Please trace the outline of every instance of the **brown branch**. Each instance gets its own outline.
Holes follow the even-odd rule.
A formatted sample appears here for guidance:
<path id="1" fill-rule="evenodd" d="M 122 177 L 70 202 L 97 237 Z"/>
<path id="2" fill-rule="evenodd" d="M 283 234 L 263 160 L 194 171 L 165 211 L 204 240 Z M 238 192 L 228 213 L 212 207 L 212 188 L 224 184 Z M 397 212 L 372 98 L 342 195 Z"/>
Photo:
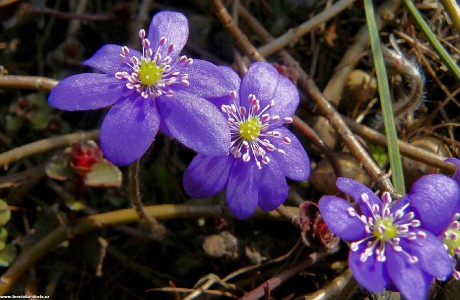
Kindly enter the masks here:
<path id="1" fill-rule="evenodd" d="M 25 12 L 29 13 L 49 15 L 62 19 L 81 20 L 100 22 L 113 20 L 115 16 L 110 14 L 89 14 L 69 13 L 46 7 L 36 7 L 31 5 L 27 5 Z"/>
<path id="2" fill-rule="evenodd" d="M 341 292 L 350 281 L 353 280 L 351 270 L 347 269 L 344 273 L 335 278 L 326 284 L 320 289 L 315 292 L 309 294 L 305 296 L 304 300 L 323 300 L 334 299 L 334 296 Z"/>
<path id="3" fill-rule="evenodd" d="M 83 140 L 94 139 L 98 139 L 99 135 L 99 130 L 91 130 L 93 131 L 75 133 L 51 138 L 45 139 L 21 146 L 6 152 L 0 154 L 0 166 L 7 166 L 11 163 L 20 159 L 33 155 L 72 145 L 73 144 Z"/>
<path id="4" fill-rule="evenodd" d="M 443 162 L 445 158 L 417 147 L 412 146 L 404 142 L 398 140 L 398 146 L 400 150 L 402 155 L 408 157 L 426 164 L 440 169 L 446 172 L 451 172 L 455 171 L 455 167 L 451 164 Z M 358 134 L 365 139 L 375 144 L 382 146 L 387 146 L 387 140 L 386 136 L 366 126 L 359 124 L 348 118 L 345 118 L 345 121 L 352 131 Z"/>
<path id="5" fill-rule="evenodd" d="M 49 91 L 56 86 L 59 81 L 50 78 L 37 76 L 32 76 L 10 75 L 0 75 L 0 87 L 7 88 L 27 89 L 31 89 Z"/>
<path id="6" fill-rule="evenodd" d="M 298 40 L 312 30 L 324 23 L 352 5 L 355 0 L 340 0 L 331 6 L 320 13 L 311 18 L 299 26 L 295 28 L 288 30 L 286 33 L 275 39 L 271 38 L 266 45 L 264 45 L 258 48 L 259 53 L 265 57 L 269 56 L 283 48 Z"/>
<path id="7" fill-rule="evenodd" d="M 276 276 L 271 278 L 253 290 L 242 297 L 241 300 L 251 300 L 258 299 L 264 296 L 266 289 L 273 290 L 286 281 L 290 278 L 297 274 L 301 271 L 315 264 L 330 254 L 326 252 L 316 252 L 311 254 L 303 261 L 295 265 L 291 268 L 283 271 Z"/>
<path id="8" fill-rule="evenodd" d="M 220 0 L 214 0 L 212 3 L 213 9 L 218 18 L 227 30 L 232 36 L 237 47 L 241 49 L 252 61 L 265 61 L 265 58 L 258 53 L 258 51 L 252 44 L 244 33 L 240 30 L 238 26 L 234 23 L 232 18 L 228 11 Z"/>
<path id="9" fill-rule="evenodd" d="M 323 91 L 324 97 L 330 101 L 336 106 L 340 103 L 341 97 L 348 75 L 355 67 L 362 56 L 362 53 L 368 50 L 369 46 L 369 34 L 366 23 L 356 35 L 354 43 L 350 46 L 343 56 L 341 61 L 339 64 L 340 68 L 336 68 L 336 69 Z M 378 8 L 375 15 L 375 19 L 378 29 L 380 29 L 389 21 L 395 18 L 396 11 L 401 5 L 401 0 L 387 0 Z"/>

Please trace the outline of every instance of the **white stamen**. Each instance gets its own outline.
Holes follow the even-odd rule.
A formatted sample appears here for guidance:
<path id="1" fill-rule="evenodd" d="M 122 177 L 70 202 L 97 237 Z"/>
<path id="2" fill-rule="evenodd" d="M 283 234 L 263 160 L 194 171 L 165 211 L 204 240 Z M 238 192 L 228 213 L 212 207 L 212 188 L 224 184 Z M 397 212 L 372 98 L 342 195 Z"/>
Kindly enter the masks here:
<path id="1" fill-rule="evenodd" d="M 141 97 L 145 99 L 150 98 L 154 99 L 159 96 L 164 95 L 170 97 L 175 94 L 171 86 L 175 84 L 180 84 L 183 86 L 189 86 L 188 74 L 183 71 L 194 62 L 192 59 L 182 56 L 173 62 L 170 55 L 175 49 L 175 45 L 171 44 L 166 47 L 167 37 L 161 37 L 159 41 L 157 49 L 152 49 L 152 44 L 146 35 L 145 29 L 138 32 L 142 47 L 142 57 L 130 56 L 130 51 L 128 47 L 122 46 L 120 57 L 123 63 L 129 66 L 132 70 L 131 74 L 124 72 L 116 72 L 114 77 L 120 80 L 126 80 L 126 87 L 139 93 Z M 148 72 L 141 77 L 138 73 L 146 66 L 143 64 L 155 64 L 161 71 L 161 77 L 153 83 L 146 84 L 141 80 L 148 80 L 152 75 Z M 162 59 L 162 52 L 166 59 Z"/>

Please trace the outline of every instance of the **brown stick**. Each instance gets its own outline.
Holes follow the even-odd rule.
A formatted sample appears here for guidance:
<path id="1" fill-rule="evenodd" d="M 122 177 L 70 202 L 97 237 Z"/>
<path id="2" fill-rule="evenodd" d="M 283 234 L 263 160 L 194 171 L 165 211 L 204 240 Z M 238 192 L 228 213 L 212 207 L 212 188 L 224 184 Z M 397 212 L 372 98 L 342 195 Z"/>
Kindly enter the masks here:
<path id="1" fill-rule="evenodd" d="M 7 166 L 11 163 L 17 160 L 36 154 L 46 152 L 51 150 L 68 146 L 83 140 L 94 139 L 99 139 L 99 130 L 93 130 L 86 132 L 79 132 L 51 138 L 45 139 L 21 146 L 0 154 L 0 166 Z"/>
<path id="2" fill-rule="evenodd" d="M 316 252 L 311 254 L 303 261 L 295 265 L 291 268 L 283 271 L 276 276 L 273 277 L 268 280 L 239 299 L 242 300 L 251 300 L 258 299 L 264 296 L 266 289 L 272 290 L 278 287 L 282 283 L 286 281 L 301 271 L 315 264 L 321 260 L 329 254 L 326 252 Z"/>
<path id="3" fill-rule="evenodd" d="M 27 89 L 31 89 L 49 91 L 57 85 L 58 81 L 50 78 L 45 77 L 33 76 L 9 75 L 0 75 L 0 87 L 8 88 Z"/>

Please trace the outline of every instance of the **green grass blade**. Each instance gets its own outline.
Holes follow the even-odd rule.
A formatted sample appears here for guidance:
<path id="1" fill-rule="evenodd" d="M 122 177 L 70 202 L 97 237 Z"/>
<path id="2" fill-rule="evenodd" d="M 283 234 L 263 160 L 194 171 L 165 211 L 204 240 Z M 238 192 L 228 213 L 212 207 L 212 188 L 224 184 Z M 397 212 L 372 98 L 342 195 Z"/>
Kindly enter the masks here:
<path id="1" fill-rule="evenodd" d="M 381 48 L 379 35 L 375 21 L 375 14 L 372 0 L 364 0 L 364 4 L 366 19 L 370 37 L 370 41 L 375 67 L 382 110 L 386 136 L 388 141 L 388 149 L 391 171 L 392 169 L 392 181 L 396 192 L 405 195 L 405 189 L 401 158 L 397 142 L 397 136 L 394 118 L 393 116 L 388 79 Z"/>

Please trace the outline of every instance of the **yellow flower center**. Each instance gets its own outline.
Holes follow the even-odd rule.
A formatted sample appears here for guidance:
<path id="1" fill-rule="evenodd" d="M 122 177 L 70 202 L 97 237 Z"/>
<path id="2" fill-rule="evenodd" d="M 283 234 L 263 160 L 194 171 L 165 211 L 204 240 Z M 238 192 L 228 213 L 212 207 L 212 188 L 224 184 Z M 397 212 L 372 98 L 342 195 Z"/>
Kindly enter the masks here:
<path id="1" fill-rule="evenodd" d="M 392 217 L 388 217 L 384 219 L 380 219 L 376 220 L 376 225 L 374 231 L 374 236 L 379 240 L 387 242 L 397 236 L 398 230 L 397 232 L 397 228 L 398 227 L 393 224 L 393 219 Z M 379 232 L 379 228 L 384 228 L 383 232 Z"/>
<path id="2" fill-rule="evenodd" d="M 142 83 L 143 84 L 149 87 L 153 86 L 156 83 L 161 79 L 163 74 L 162 70 L 159 66 L 158 67 L 154 61 L 148 61 L 144 60 L 141 62 L 141 66 L 139 72 L 139 79 Z"/>
<path id="3" fill-rule="evenodd" d="M 448 247 L 448 250 L 451 256 L 453 256 L 456 254 L 454 250 L 460 247 L 460 230 L 456 229 L 450 229 L 446 231 L 446 238 L 443 239 L 443 243 Z M 452 239 L 451 237 L 452 235 L 457 236 L 455 239 Z"/>
<path id="4" fill-rule="evenodd" d="M 255 139 L 259 136 L 262 126 L 261 122 L 258 118 L 250 117 L 248 119 L 239 125 L 239 131 L 240 135 L 243 139 L 247 141 L 251 141 Z"/>

